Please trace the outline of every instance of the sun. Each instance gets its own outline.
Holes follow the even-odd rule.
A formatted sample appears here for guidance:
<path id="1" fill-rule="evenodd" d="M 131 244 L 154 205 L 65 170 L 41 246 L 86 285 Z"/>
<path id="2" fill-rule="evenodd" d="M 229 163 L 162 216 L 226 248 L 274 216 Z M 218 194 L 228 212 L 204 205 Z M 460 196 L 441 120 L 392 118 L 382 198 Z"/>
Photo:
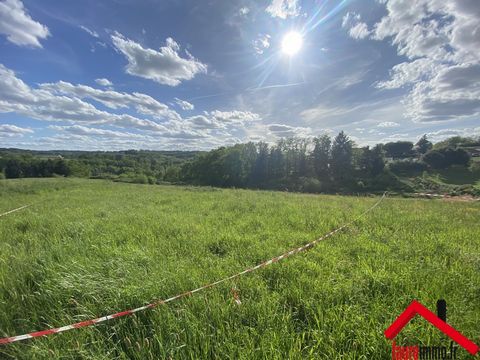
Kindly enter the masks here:
<path id="1" fill-rule="evenodd" d="M 282 52 L 287 55 L 291 56 L 297 53 L 301 48 L 303 43 L 303 39 L 301 34 L 295 31 L 291 31 L 284 36 L 282 42 Z"/>

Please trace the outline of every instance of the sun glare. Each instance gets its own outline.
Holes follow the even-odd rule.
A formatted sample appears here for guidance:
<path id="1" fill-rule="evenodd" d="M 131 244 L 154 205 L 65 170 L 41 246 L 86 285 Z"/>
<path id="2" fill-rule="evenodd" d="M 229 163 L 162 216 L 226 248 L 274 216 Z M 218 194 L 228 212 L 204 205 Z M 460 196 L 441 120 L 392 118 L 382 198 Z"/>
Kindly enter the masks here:
<path id="1" fill-rule="evenodd" d="M 303 41 L 302 35 L 299 33 L 295 31 L 291 31 L 284 36 L 282 42 L 282 52 L 287 55 L 291 56 L 295 54 L 301 49 Z"/>

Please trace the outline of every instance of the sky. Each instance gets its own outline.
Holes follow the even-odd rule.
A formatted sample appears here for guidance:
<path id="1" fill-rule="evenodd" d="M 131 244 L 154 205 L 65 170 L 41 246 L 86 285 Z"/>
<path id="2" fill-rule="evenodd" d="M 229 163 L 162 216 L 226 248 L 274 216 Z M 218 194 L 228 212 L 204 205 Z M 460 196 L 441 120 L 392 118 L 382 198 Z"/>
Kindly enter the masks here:
<path id="1" fill-rule="evenodd" d="M 33 149 L 110 150 L 133 149 L 170 150 L 203 150 L 250 141 L 274 142 L 283 137 L 333 135 L 343 130 L 360 146 L 399 140 L 415 141 L 425 133 L 434 142 L 455 135 L 480 136 L 480 0 L 238 0 L 97 0 L 69 1 L 47 0 L 0 0 L 0 146 Z"/>

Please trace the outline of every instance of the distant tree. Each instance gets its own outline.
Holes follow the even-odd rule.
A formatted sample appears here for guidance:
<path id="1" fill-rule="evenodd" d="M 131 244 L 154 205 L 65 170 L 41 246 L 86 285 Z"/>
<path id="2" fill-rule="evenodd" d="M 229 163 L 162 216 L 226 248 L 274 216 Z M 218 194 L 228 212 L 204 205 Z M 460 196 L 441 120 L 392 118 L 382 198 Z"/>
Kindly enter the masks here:
<path id="1" fill-rule="evenodd" d="M 450 148 L 448 148 L 444 150 L 444 152 L 445 158 L 449 165 L 455 165 L 468 166 L 471 157 L 470 156 L 468 152 L 461 148 L 454 149 Z"/>
<path id="2" fill-rule="evenodd" d="M 374 177 L 381 173 L 385 166 L 383 154 L 383 150 L 381 146 L 377 144 L 376 146 L 371 149 L 368 146 L 361 149 L 361 153 L 359 157 L 359 166 L 362 171 L 370 176 Z"/>
<path id="3" fill-rule="evenodd" d="M 431 167 L 436 169 L 440 169 L 447 168 L 452 165 L 458 165 L 467 166 L 470 161 L 470 155 L 464 150 L 460 148 L 455 149 L 451 148 L 440 148 L 442 149 L 428 151 L 427 153 L 423 155 L 422 160 L 426 163 Z"/>
<path id="4" fill-rule="evenodd" d="M 424 154 L 430 150 L 432 149 L 433 145 L 427 138 L 427 135 L 425 134 L 419 139 L 415 146 L 415 148 L 419 154 Z"/>
<path id="5" fill-rule="evenodd" d="M 286 172 L 285 157 L 283 151 L 283 140 L 282 140 L 270 149 L 270 153 L 268 165 L 269 167 L 269 172 L 271 179 L 284 179 L 286 176 Z"/>
<path id="6" fill-rule="evenodd" d="M 437 150 L 447 148 L 456 148 L 462 146 L 476 146 L 480 145 L 480 137 L 475 138 L 473 137 L 467 137 L 455 136 L 446 139 L 437 143 L 433 146 L 433 149 Z"/>
<path id="7" fill-rule="evenodd" d="M 6 178 L 18 178 L 23 177 L 23 173 L 22 164 L 19 160 L 15 159 L 11 159 L 7 161 L 5 168 L 5 174 Z"/>
<path id="8" fill-rule="evenodd" d="M 444 155 L 442 151 L 436 150 L 431 150 L 422 156 L 422 161 L 429 165 L 429 166 L 433 168 L 438 169 L 444 168 L 448 166 Z"/>
<path id="9" fill-rule="evenodd" d="M 331 170 L 334 180 L 341 182 L 345 182 L 350 175 L 352 171 L 352 151 L 353 143 L 345 133 L 342 130 L 335 138 L 332 144 L 331 151 L 331 160 L 330 164 Z"/>
<path id="10" fill-rule="evenodd" d="M 390 142 L 383 145 L 383 148 L 385 152 L 387 157 L 390 157 L 394 159 L 405 158 L 411 156 L 413 147 L 413 143 L 408 141 L 398 141 L 396 142 Z"/>
<path id="11" fill-rule="evenodd" d="M 268 181 L 269 157 L 269 147 L 267 143 L 261 142 L 256 145 L 256 156 L 251 175 L 251 183 L 257 186 L 265 183 Z"/>
<path id="12" fill-rule="evenodd" d="M 318 178 L 323 179 L 328 178 L 329 174 L 329 165 L 331 144 L 331 140 L 329 136 L 325 134 L 320 137 L 314 139 L 314 148 L 312 154 L 313 165 L 315 173 Z"/>

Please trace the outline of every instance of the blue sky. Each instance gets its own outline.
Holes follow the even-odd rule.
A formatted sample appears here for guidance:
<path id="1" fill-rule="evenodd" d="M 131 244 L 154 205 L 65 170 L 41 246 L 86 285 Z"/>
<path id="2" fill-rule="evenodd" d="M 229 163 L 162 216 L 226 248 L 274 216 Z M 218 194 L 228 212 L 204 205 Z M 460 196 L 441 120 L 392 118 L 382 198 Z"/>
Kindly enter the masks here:
<path id="1" fill-rule="evenodd" d="M 282 137 L 332 135 L 344 130 L 360 145 L 399 140 L 415 140 L 425 133 L 434 141 L 455 135 L 480 135 L 480 2 L 476 0 L 355 0 L 348 1 L 266 0 L 262 1 L 188 0 L 35 1 L 0 0 L 0 147 L 47 149 L 117 150 L 122 149 L 206 149 L 248 141 L 273 142 Z M 292 31 L 302 37 L 302 47 L 293 55 L 285 53 L 282 41 Z"/>

